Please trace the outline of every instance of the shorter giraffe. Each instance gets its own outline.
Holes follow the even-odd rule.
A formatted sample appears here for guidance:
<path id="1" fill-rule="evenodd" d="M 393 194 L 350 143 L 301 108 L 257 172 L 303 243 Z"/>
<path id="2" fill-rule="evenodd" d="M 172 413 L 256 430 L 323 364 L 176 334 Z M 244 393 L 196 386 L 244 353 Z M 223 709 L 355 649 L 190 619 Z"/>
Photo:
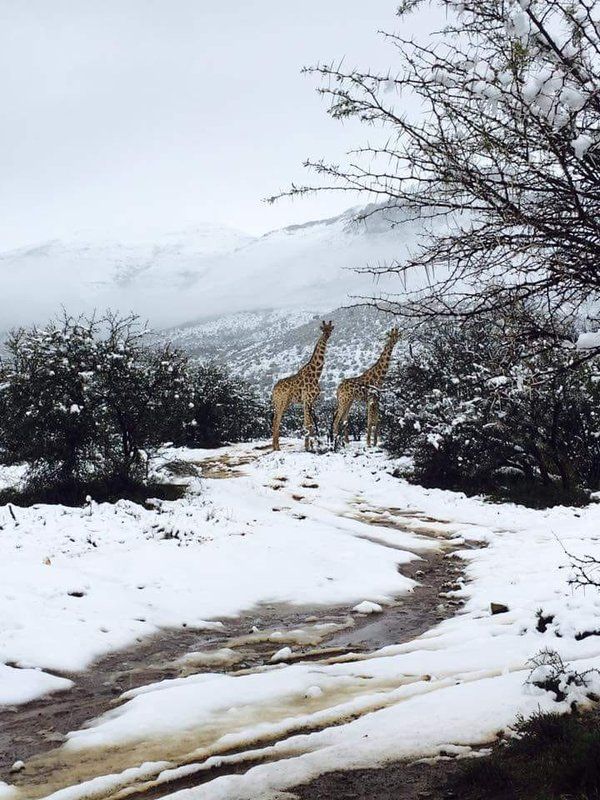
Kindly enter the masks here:
<path id="1" fill-rule="evenodd" d="M 292 403 L 303 403 L 304 409 L 305 449 L 310 449 L 311 438 L 314 434 L 314 405 L 320 393 L 319 381 L 323 368 L 325 351 L 328 340 L 334 328 L 332 321 L 328 322 L 323 321 L 320 326 L 321 334 L 310 359 L 297 373 L 279 380 L 275 385 L 272 393 L 273 413 L 273 427 L 272 434 L 273 450 L 279 450 L 279 436 L 282 417 Z"/>
<path id="2" fill-rule="evenodd" d="M 388 334 L 385 345 L 377 361 L 361 375 L 345 379 L 340 383 L 337 392 L 337 406 L 333 424 L 333 442 L 336 446 L 340 427 L 343 431 L 345 442 L 349 441 L 347 426 L 347 421 L 352 405 L 355 400 L 365 401 L 367 408 L 367 446 L 377 445 L 378 435 L 379 409 L 379 391 L 388 370 L 393 350 L 400 337 L 400 332 L 398 328 L 392 328 Z"/>

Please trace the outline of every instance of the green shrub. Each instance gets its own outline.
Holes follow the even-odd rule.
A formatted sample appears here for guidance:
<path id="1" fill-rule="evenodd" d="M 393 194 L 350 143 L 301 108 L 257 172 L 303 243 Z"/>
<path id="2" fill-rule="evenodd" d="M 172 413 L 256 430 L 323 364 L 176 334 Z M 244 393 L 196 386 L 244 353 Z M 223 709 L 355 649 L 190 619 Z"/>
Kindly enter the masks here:
<path id="1" fill-rule="evenodd" d="M 22 501 L 82 502 L 89 492 L 97 499 L 140 495 L 141 487 L 147 484 L 149 459 L 164 442 L 208 446 L 246 439 L 265 431 L 265 409 L 248 389 L 215 366 L 199 367 L 190 364 L 187 356 L 170 345 L 150 346 L 146 332 L 135 317 L 120 318 L 112 315 L 99 319 L 65 317 L 41 329 L 18 330 L 10 336 L 6 348 L 8 354 L 0 366 L 0 452 L 5 462 L 27 462 L 29 466 Z"/>
<path id="2" fill-rule="evenodd" d="M 193 422 L 182 428 L 183 436 L 174 438 L 184 444 L 196 447 L 212 447 L 228 443 L 244 441 L 269 435 L 269 414 L 267 406 L 252 389 L 239 380 L 232 377 L 221 367 L 215 364 L 208 364 L 194 367 L 191 371 L 191 383 L 194 397 Z"/>

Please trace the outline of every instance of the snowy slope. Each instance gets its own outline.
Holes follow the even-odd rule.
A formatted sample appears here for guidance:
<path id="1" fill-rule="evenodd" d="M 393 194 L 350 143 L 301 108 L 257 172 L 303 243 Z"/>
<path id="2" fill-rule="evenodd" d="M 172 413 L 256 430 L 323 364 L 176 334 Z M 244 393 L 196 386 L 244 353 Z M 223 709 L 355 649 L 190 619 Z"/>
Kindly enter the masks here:
<path id="1" fill-rule="evenodd" d="M 375 284 L 370 276 L 355 274 L 354 268 L 393 262 L 418 243 L 422 232 L 419 224 L 396 227 L 388 220 L 370 217 L 365 223 L 353 223 L 357 211 L 349 211 L 335 218 L 289 227 L 255 238 L 225 227 L 206 225 L 189 230 L 134 239 L 123 237 L 81 235 L 69 241 L 56 240 L 0 254 L 0 279 L 4 301 L 0 310 L 0 331 L 16 324 L 43 322 L 63 305 L 72 312 L 110 307 L 126 312 L 133 310 L 159 328 L 218 315 L 269 309 L 309 309 L 314 312 L 343 305 L 351 295 L 372 294 L 389 288 L 385 283 Z"/>
<path id="2" fill-rule="evenodd" d="M 168 315 L 167 299 L 183 296 L 224 253 L 231 253 L 252 241 L 252 237 L 233 229 L 211 225 L 202 225 L 192 229 L 139 238 L 117 238 L 113 236 L 82 233 L 67 241 L 54 240 L 0 254 L 0 278 L 5 302 L 0 313 L 0 330 L 18 324 L 42 322 L 57 313 L 61 305 L 74 312 L 111 307 L 153 316 L 158 323 Z"/>
<path id="3" fill-rule="evenodd" d="M 319 335 L 319 324 L 321 319 L 333 320 L 335 326 L 327 348 L 325 365 L 321 380 L 324 396 L 332 395 L 341 377 L 361 372 L 377 358 L 385 340 L 385 333 L 399 321 L 371 307 L 355 307 L 327 310 L 317 314 L 307 309 L 283 309 L 247 312 L 220 316 L 206 321 L 165 331 L 165 337 L 201 361 L 213 361 L 225 365 L 236 375 L 241 377 L 262 392 L 269 392 L 276 380 L 298 369 L 310 356 Z M 397 347 L 395 356 L 401 353 L 409 337 L 409 331 Z"/>

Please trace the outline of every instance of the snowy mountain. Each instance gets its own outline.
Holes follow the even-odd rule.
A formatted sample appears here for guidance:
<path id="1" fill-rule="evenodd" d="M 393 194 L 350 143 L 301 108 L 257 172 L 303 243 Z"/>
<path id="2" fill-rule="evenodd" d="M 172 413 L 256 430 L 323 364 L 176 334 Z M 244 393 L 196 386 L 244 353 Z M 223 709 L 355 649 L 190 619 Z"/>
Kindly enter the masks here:
<path id="1" fill-rule="evenodd" d="M 97 309 L 113 308 L 126 312 L 132 310 L 158 324 L 178 318 L 168 304 L 186 294 L 224 254 L 230 254 L 252 241 L 253 237 L 236 230 L 220 226 L 202 225 L 191 229 L 154 236 L 116 239 L 112 236 L 82 233 L 67 241 L 55 240 L 0 254 L 0 279 L 4 302 L 0 311 L 0 330 L 13 325 L 44 321 L 55 314 L 62 306 L 75 313 Z"/>
<path id="2" fill-rule="evenodd" d="M 0 315 L 0 330 L 19 324 L 43 322 L 55 314 L 61 305 L 74 312 L 112 308 L 124 312 L 135 311 L 156 327 L 172 326 L 222 315 L 278 309 L 309 309 L 314 312 L 339 307 L 353 295 L 372 295 L 389 287 L 384 283 L 375 284 L 371 276 L 355 274 L 355 268 L 385 264 L 402 257 L 418 241 L 423 229 L 417 224 L 394 227 L 395 221 L 376 216 L 355 224 L 356 209 L 333 218 L 285 228 L 257 238 L 223 226 L 205 225 L 182 231 L 135 238 L 81 234 L 68 241 L 55 240 L 0 254 L 0 277 L 3 299 Z"/>

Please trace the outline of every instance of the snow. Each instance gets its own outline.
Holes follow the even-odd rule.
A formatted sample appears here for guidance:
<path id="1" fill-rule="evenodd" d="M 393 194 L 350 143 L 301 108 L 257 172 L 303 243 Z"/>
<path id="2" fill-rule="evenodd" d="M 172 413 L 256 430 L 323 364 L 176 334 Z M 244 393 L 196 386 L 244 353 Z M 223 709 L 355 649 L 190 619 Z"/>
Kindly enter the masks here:
<path id="1" fill-rule="evenodd" d="M 75 800 L 100 787 L 127 787 L 141 779 L 161 783 L 175 776 L 264 757 L 263 762 L 238 774 L 225 774 L 171 796 L 182 800 L 254 798 L 291 787 L 329 770 L 376 766 L 393 759 L 469 753 L 470 746 L 488 744 L 519 715 L 541 710 L 567 710 L 572 699 L 585 703 L 584 691 L 575 687 L 564 702 L 528 682 L 532 657 L 545 648 L 554 648 L 571 669 L 582 671 L 600 665 L 600 637 L 596 635 L 600 593 L 575 591 L 569 585 L 569 554 L 600 553 L 599 506 L 535 510 L 407 484 L 391 475 L 394 466 L 381 453 L 366 453 L 360 448 L 317 456 L 300 452 L 262 453 L 247 446 L 220 451 L 232 457 L 255 456 L 238 478 L 190 482 L 191 496 L 150 511 L 124 503 L 77 510 L 43 507 L 17 510 L 18 527 L 3 515 L 2 563 L 11 562 L 0 584 L 26 608 L 11 607 L 2 658 L 27 660 L 29 666 L 77 665 L 163 625 L 201 625 L 234 615 L 256 603 L 345 604 L 350 609 L 388 605 L 415 585 L 398 573 L 397 565 L 430 550 L 444 551 L 465 563 L 466 582 L 445 591 L 445 599 L 463 598 L 462 610 L 418 638 L 373 652 L 288 663 L 293 643 L 311 631 L 254 631 L 274 646 L 264 666 L 231 674 L 206 672 L 155 683 L 123 694 L 120 706 L 70 735 L 55 757 L 60 762 L 98 756 L 100 774 L 55 796 Z M 191 655 L 189 664 L 211 669 L 233 663 L 230 648 Z M 128 767 L 111 774 L 111 753 L 127 754 Z M 169 455 L 195 462 L 199 452 L 177 450 Z M 180 530 L 180 540 L 162 538 L 159 530 Z M 492 616 L 491 602 L 506 604 L 508 612 Z M 86 592 L 80 599 L 64 597 L 70 587 Z M 304 482 L 313 488 L 302 488 L 302 502 L 292 499 Z M 547 621 L 545 632 L 538 629 L 540 610 Z M 79 640 L 76 654 L 67 644 L 74 635 Z M 600 689 L 598 678 L 591 675 L 591 690 Z M 45 630 L 55 647 L 44 644 Z M 369 525 L 373 516 L 385 524 Z"/>
<path id="2" fill-rule="evenodd" d="M 578 111 L 584 106 L 587 98 L 580 90 L 566 85 L 562 90 L 560 94 L 560 100 L 570 111 Z"/>
<path id="3" fill-rule="evenodd" d="M 0 599 L 4 618 L 0 659 L 22 668 L 68 672 L 84 669 L 95 659 L 112 650 L 128 646 L 163 627 L 212 627 L 216 617 L 234 616 L 261 603 L 352 604 L 364 597 L 399 594 L 410 589 L 413 582 L 398 575 L 397 564 L 415 557 L 408 550 L 435 546 L 411 533 L 393 535 L 396 542 L 407 547 L 405 553 L 384 546 L 388 535 L 382 531 L 367 540 L 368 525 L 350 518 L 338 518 L 344 504 L 334 491 L 323 507 L 303 500 L 301 516 L 296 510 L 300 505 L 291 494 L 316 492 L 302 488 L 310 463 L 302 457 L 287 466 L 275 456 L 263 459 L 271 470 L 226 481 L 191 480 L 190 492 L 184 500 L 157 503 L 151 510 L 127 501 L 87 505 L 83 508 L 38 505 L 30 508 L 0 507 Z M 24 702 L 37 684 L 39 693 L 62 686 L 58 679 L 35 672 L 35 681 L 25 692 L 17 678 L 2 683 L 3 702 Z M 283 468 L 290 479 L 285 491 L 275 493 L 270 485 Z M 168 458 L 207 458 L 206 451 L 170 451 Z M 329 497 L 325 486 L 317 494 Z"/>
<path id="4" fill-rule="evenodd" d="M 282 648 L 275 653 L 271 657 L 271 661 L 275 663 L 277 662 L 284 661 L 288 660 L 292 655 L 292 649 L 288 646 Z"/>
<path id="5" fill-rule="evenodd" d="M 600 332 L 585 332 L 580 334 L 579 334 L 576 345 L 577 348 L 583 350 L 588 349 L 592 349 L 600 346 Z"/>
<path id="6" fill-rule="evenodd" d="M 577 138 L 573 140 L 572 144 L 575 154 L 578 159 L 582 159 L 586 153 L 593 143 L 593 139 L 589 136 L 585 134 L 580 134 Z"/>
<path id="7" fill-rule="evenodd" d="M 380 604 L 367 600 L 365 600 L 353 607 L 353 611 L 362 614 L 367 614 L 380 613 L 384 610 Z"/>
<path id="8" fill-rule="evenodd" d="M 257 238 L 226 227 L 205 225 L 200 228 L 173 233 L 157 233 L 141 240 L 117 234 L 100 238 L 87 235 L 68 240 L 54 240 L 0 253 L 0 278 L 4 301 L 0 316 L 0 331 L 18 325 L 46 322 L 62 305 L 74 314 L 110 308 L 125 313 L 133 311 L 156 327 L 168 327 L 204 318 L 268 309 L 310 309 L 314 312 L 347 304 L 348 298 L 393 289 L 392 281 L 382 278 L 376 284 L 371 276 L 356 274 L 355 268 L 395 261 L 417 244 L 424 230 L 421 223 L 407 224 L 400 239 L 390 220 L 391 212 L 358 225 L 352 223 L 359 209 L 352 209 L 337 217 L 277 230 Z M 31 294 L 31 285 L 39 287 L 34 299 Z"/>
<path id="9" fill-rule="evenodd" d="M 37 669 L 21 669 L 0 663 L 0 705 L 27 703 L 42 695 L 56 691 L 67 689 L 73 684 L 70 680 L 45 673 Z"/>

